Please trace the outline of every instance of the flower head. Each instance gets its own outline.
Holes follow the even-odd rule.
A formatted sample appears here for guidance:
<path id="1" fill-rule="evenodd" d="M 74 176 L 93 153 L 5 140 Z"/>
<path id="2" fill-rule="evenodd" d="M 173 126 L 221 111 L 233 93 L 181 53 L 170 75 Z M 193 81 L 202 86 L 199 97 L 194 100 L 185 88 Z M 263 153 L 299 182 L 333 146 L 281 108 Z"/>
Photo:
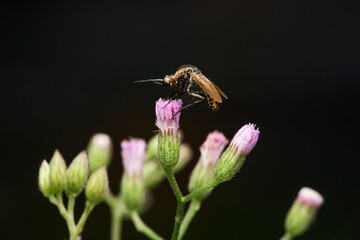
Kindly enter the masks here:
<path id="1" fill-rule="evenodd" d="M 221 132 L 215 131 L 208 135 L 205 141 L 202 145 L 200 149 L 201 154 L 200 158 L 191 175 L 188 187 L 190 192 L 194 191 L 199 188 L 200 188 L 210 182 L 214 177 L 215 169 L 215 165 L 216 165 L 223 150 L 228 142 L 225 136 Z M 211 191 L 209 191 L 196 196 L 197 200 L 201 201 L 210 195 Z"/>
<path id="2" fill-rule="evenodd" d="M 255 146 L 257 142 L 260 133 L 258 129 L 255 129 L 255 125 L 251 124 L 247 124 L 240 129 L 235 135 L 230 144 L 230 145 L 222 155 L 217 164 L 215 170 L 217 179 L 221 182 L 230 180 L 240 169 L 246 157 L 252 150 Z"/>
<path id="3" fill-rule="evenodd" d="M 142 139 L 133 138 L 129 140 L 123 140 L 121 143 L 121 152 L 122 160 L 125 172 L 131 177 L 136 177 L 141 176 L 143 163 L 144 161 L 145 154 L 146 148 L 146 142 Z"/>
<path id="4" fill-rule="evenodd" d="M 303 187 L 299 192 L 297 197 L 289 211 L 286 218 L 285 223 L 286 234 L 290 236 L 295 237 L 301 235 L 308 230 L 310 226 L 313 222 L 316 216 L 318 210 L 324 201 L 323 197 L 316 191 L 310 188 Z"/>
<path id="5" fill-rule="evenodd" d="M 180 100 L 167 100 L 159 99 L 156 103 L 156 125 L 159 129 L 162 135 L 165 135 L 170 134 L 176 137 L 178 132 L 180 117 L 180 111 L 182 107 L 182 101 Z"/>
<path id="6" fill-rule="evenodd" d="M 303 187 L 299 192 L 297 197 L 297 201 L 298 201 L 312 207 L 319 208 L 323 204 L 324 200 L 322 196 L 316 191 L 312 189 L 307 187 Z"/>
<path id="7" fill-rule="evenodd" d="M 200 160 L 201 163 L 205 166 L 211 165 L 209 166 L 213 168 L 214 168 L 221 154 L 228 142 L 228 140 L 224 135 L 223 133 L 216 131 L 214 131 L 208 135 L 205 141 L 200 148 L 201 155 Z"/>
<path id="8" fill-rule="evenodd" d="M 235 147 L 238 153 L 238 154 L 247 155 L 250 153 L 255 146 L 258 140 L 259 134 L 260 133 L 258 129 L 255 129 L 255 125 L 250 123 L 248 124 L 243 126 L 235 135 L 230 144 L 231 146 Z"/>

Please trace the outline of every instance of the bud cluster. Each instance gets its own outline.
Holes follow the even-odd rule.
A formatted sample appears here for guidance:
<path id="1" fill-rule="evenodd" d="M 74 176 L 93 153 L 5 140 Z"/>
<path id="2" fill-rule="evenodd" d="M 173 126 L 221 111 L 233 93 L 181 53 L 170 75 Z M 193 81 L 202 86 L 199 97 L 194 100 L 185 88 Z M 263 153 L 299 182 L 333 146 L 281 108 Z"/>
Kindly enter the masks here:
<path id="1" fill-rule="evenodd" d="M 68 196 L 76 197 L 83 190 L 86 184 L 86 195 L 89 201 L 96 203 L 98 203 L 103 200 L 107 192 L 108 185 L 106 168 L 100 168 L 101 170 L 93 172 L 88 181 L 89 171 L 89 164 L 86 152 L 84 151 L 78 154 L 67 169 L 65 161 L 59 151 L 56 150 L 49 164 L 44 159 L 39 170 L 39 188 L 45 197 L 50 197 L 55 194 L 61 194 L 64 190 Z"/>

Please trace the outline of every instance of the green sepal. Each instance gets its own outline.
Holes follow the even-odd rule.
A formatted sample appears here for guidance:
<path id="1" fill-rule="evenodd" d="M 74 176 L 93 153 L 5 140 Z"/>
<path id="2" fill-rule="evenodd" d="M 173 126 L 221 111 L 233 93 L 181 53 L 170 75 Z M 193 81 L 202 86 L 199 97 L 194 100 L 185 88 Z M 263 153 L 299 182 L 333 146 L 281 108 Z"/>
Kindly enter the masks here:
<path id="1" fill-rule="evenodd" d="M 288 234 L 289 234 L 294 237 L 301 235 L 307 231 L 314 220 L 316 215 L 317 210 L 315 207 L 306 205 L 307 204 L 295 200 L 287 215 L 285 223 L 285 228 Z"/>
<path id="2" fill-rule="evenodd" d="M 170 134 L 166 134 L 166 135 L 159 134 L 158 141 L 158 158 L 161 165 L 164 169 L 173 169 L 176 164 L 178 163 L 179 155 L 179 146 L 180 144 L 178 138 Z"/>
<path id="3" fill-rule="evenodd" d="M 138 177 L 134 177 L 136 176 L 130 177 L 128 174 L 124 173 L 121 183 L 121 195 L 124 201 L 126 206 L 130 211 L 138 209 L 141 203 L 143 203 L 144 195 L 144 186 L 143 181 Z"/>
<path id="4" fill-rule="evenodd" d="M 237 153 L 236 149 L 230 146 L 227 149 L 223 154 L 219 160 L 215 168 L 215 175 L 217 179 L 221 182 L 227 181 L 233 178 L 240 169 L 242 166 L 245 160 L 245 156 L 241 155 Z"/>

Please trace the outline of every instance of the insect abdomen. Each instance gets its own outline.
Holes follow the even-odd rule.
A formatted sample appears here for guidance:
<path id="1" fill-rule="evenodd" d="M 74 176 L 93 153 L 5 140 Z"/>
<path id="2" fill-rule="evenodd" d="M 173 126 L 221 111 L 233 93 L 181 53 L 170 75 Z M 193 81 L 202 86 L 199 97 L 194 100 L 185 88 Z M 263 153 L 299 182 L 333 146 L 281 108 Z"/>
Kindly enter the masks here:
<path id="1" fill-rule="evenodd" d="M 216 101 L 212 98 L 208 96 L 208 103 L 211 109 L 214 111 L 218 110 L 219 104 L 220 103 Z"/>

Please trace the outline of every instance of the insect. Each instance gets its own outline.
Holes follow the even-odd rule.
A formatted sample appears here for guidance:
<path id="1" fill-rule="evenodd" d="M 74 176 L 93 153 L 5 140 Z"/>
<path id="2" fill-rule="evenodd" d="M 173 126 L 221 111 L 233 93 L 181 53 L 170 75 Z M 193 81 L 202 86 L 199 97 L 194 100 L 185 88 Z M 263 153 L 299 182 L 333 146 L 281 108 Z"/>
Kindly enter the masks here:
<path id="1" fill-rule="evenodd" d="M 185 93 L 192 97 L 195 100 L 191 103 L 183 107 L 182 110 L 189 108 L 205 100 L 207 100 L 210 108 L 215 112 L 218 108 L 220 103 L 222 103 L 222 97 L 228 99 L 225 93 L 216 85 L 204 75 L 203 75 L 199 69 L 194 66 L 186 64 L 188 65 L 183 65 L 178 68 L 175 74 L 171 75 L 167 75 L 162 79 L 157 79 L 139 80 L 134 82 L 138 83 L 147 82 L 152 82 L 156 84 L 175 88 L 175 90 L 169 99 L 174 99 L 178 98 Z"/>

